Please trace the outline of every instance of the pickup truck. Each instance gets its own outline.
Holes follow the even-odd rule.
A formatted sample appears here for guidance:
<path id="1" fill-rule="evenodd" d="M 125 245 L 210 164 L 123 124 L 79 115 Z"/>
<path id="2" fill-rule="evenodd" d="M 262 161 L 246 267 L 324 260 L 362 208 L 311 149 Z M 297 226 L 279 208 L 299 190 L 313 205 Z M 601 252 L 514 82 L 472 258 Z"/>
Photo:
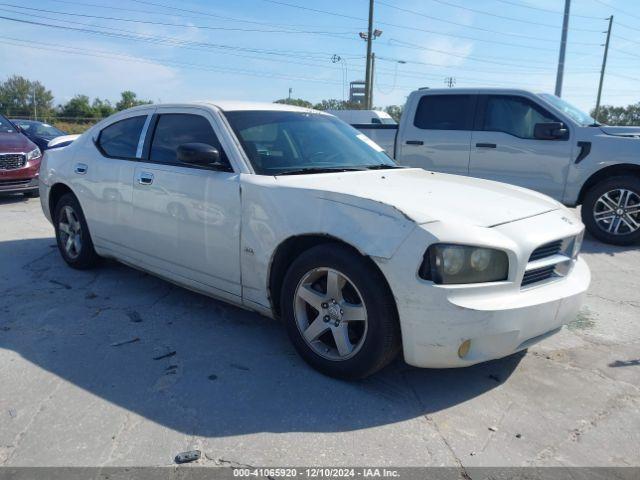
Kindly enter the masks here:
<path id="1" fill-rule="evenodd" d="M 419 89 L 409 95 L 399 125 L 354 125 L 394 157 L 399 164 L 423 168 L 427 170 L 476 177 L 508 183 L 539 191 L 570 207 L 582 205 L 581 214 L 587 229 L 594 237 L 611 244 L 630 245 L 640 241 L 640 127 L 612 127 L 599 124 L 591 117 L 565 101 L 551 94 L 537 94 L 522 90 L 504 89 Z"/>

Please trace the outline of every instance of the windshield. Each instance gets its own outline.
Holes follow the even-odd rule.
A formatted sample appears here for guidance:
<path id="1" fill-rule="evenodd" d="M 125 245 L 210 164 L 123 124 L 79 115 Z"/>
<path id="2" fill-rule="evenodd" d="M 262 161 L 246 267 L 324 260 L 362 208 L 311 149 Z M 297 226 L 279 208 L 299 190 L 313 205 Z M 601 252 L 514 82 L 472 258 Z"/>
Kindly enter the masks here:
<path id="1" fill-rule="evenodd" d="M 599 123 L 592 117 L 566 101 L 554 95 L 545 93 L 538 95 L 564 113 L 582 126 L 589 126 Z"/>
<path id="2" fill-rule="evenodd" d="M 14 123 L 18 125 L 24 132 L 37 136 L 55 137 L 60 136 L 66 135 L 66 133 L 56 128 L 51 125 L 45 123 L 34 121 L 14 120 Z"/>
<path id="3" fill-rule="evenodd" d="M 16 131 L 14 127 L 8 119 L 1 115 L 0 116 L 0 133 L 16 133 Z"/>
<path id="4" fill-rule="evenodd" d="M 299 173 L 312 173 L 319 170 L 334 171 L 385 167 L 393 168 L 397 165 L 380 147 L 363 134 L 341 121 L 331 116 L 317 113 L 278 111 L 237 111 L 224 113 L 240 141 L 257 174 L 276 175 L 294 172 Z"/>

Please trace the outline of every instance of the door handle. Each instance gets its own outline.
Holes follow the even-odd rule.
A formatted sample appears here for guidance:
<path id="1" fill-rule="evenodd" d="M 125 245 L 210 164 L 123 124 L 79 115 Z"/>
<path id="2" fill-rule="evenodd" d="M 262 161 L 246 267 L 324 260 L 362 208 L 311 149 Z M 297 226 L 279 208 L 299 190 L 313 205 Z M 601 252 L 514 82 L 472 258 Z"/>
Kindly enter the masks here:
<path id="1" fill-rule="evenodd" d="M 423 145 L 424 143 L 423 141 L 417 140 L 407 140 L 406 143 L 408 145 Z"/>
<path id="2" fill-rule="evenodd" d="M 476 147 L 481 148 L 496 148 L 497 146 L 496 144 L 492 143 L 476 143 Z"/>
<path id="3" fill-rule="evenodd" d="M 139 174 L 138 179 L 138 183 L 142 185 L 151 185 L 153 182 L 154 177 L 152 173 L 143 172 Z"/>
<path id="4" fill-rule="evenodd" d="M 74 168 L 74 172 L 77 174 L 81 174 L 82 175 L 86 174 L 88 167 L 86 164 L 82 163 L 77 163 Z"/>

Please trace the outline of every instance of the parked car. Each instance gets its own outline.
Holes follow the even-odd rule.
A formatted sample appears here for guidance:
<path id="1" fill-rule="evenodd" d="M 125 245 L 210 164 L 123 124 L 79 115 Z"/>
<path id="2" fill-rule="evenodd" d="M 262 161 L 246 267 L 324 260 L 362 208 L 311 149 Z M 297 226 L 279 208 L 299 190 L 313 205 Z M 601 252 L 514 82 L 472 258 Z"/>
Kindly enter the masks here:
<path id="1" fill-rule="evenodd" d="M 513 354 L 557 331 L 577 314 L 590 280 L 589 268 L 579 254 L 584 226 L 570 211 L 546 195 L 506 184 L 398 166 L 367 137 L 329 114 L 287 105 L 223 102 L 133 107 L 101 121 L 68 147 L 46 151 L 41 171 L 41 200 L 44 213 L 54 226 L 60 254 L 72 268 L 90 268 L 103 256 L 111 257 L 185 287 L 283 320 L 295 348 L 308 363 L 328 375 L 349 378 L 366 377 L 389 363 L 402 346 L 405 361 L 419 367 L 460 367 Z M 171 204 L 180 205 L 180 214 L 171 213 Z"/>
<path id="2" fill-rule="evenodd" d="M 401 164 L 442 172 L 500 181 L 536 190 L 552 197 L 568 206 L 582 205 L 582 220 L 591 234 L 602 241 L 619 245 L 628 245 L 640 242 L 640 127 L 612 127 L 599 124 L 587 114 L 554 95 L 506 89 L 422 89 L 413 92 L 408 98 L 399 126 L 379 125 L 357 126 Z"/>
<path id="3" fill-rule="evenodd" d="M 60 148 L 66 146 L 70 144 L 77 139 L 81 135 L 77 134 L 73 134 L 71 135 L 65 135 L 53 138 L 48 142 L 47 147 L 48 149 L 53 148 Z"/>
<path id="4" fill-rule="evenodd" d="M 66 136 L 67 133 L 49 124 L 34 120 L 12 119 L 11 120 L 13 124 L 19 127 L 20 131 L 39 147 L 42 152 L 49 148 L 49 142 L 57 137 Z"/>
<path id="5" fill-rule="evenodd" d="M 352 125 L 366 125 L 370 124 L 381 125 L 397 125 L 397 122 L 386 112 L 378 110 L 327 110 L 327 112 Z"/>
<path id="6" fill-rule="evenodd" d="M 38 186 L 38 174 L 42 155 L 40 149 L 17 129 L 6 117 L 0 115 L 0 193 L 22 193 L 27 196 L 37 196 L 39 191 Z"/>

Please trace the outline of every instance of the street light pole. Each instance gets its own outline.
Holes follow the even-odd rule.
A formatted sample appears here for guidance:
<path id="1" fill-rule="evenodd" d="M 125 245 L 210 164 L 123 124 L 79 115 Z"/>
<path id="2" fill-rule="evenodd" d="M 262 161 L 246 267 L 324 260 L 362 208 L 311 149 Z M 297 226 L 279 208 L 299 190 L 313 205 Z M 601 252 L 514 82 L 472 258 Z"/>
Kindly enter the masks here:
<path id="1" fill-rule="evenodd" d="M 603 83 L 606 66 L 607 59 L 613 20 L 613 15 L 609 16 L 609 21 L 606 39 L 602 67 L 600 74 L 599 86 L 598 89 L 597 98 L 594 116 L 597 122 L 600 106 Z"/>
<path id="2" fill-rule="evenodd" d="M 565 0 L 564 14 L 562 31 L 560 49 L 556 81 L 555 90 L 555 95 L 559 97 L 561 96 L 563 80 L 566 47 L 570 12 L 570 0 Z"/>

